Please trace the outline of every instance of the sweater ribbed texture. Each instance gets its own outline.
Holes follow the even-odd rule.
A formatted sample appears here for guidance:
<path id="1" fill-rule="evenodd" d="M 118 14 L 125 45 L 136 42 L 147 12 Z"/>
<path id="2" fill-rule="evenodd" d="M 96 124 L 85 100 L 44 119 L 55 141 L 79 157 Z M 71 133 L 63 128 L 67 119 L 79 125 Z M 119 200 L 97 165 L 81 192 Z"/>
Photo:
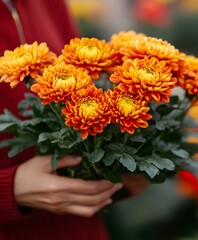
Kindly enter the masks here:
<path id="1" fill-rule="evenodd" d="M 13 180 L 17 166 L 15 166 L 13 167 L 8 169 L 0 170 L 0 199 L 1 197 L 0 204 L 0 222 L 2 221 L 4 222 L 16 219 L 20 216 L 19 212 L 14 200 L 13 193 Z"/>

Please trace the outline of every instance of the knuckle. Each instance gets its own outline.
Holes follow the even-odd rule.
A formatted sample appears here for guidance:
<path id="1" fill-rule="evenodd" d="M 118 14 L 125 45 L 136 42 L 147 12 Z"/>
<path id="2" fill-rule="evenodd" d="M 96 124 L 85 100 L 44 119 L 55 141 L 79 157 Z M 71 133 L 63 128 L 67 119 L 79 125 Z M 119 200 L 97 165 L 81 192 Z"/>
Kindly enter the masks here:
<path id="1" fill-rule="evenodd" d="M 51 194 L 47 199 L 48 204 L 55 207 L 61 203 L 60 198 L 54 194 Z"/>
<path id="2" fill-rule="evenodd" d="M 55 183 L 50 183 L 47 189 L 48 192 L 57 192 L 55 191 L 59 190 L 58 185 L 54 182 Z"/>

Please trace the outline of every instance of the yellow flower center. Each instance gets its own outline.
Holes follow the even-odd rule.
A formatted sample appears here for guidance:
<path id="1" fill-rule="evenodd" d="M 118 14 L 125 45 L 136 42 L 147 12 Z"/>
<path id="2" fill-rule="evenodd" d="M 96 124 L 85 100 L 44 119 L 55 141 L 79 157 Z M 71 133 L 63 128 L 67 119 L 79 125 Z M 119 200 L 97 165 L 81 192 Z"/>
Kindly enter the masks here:
<path id="1" fill-rule="evenodd" d="M 135 110 L 135 106 L 133 101 L 130 97 L 126 96 L 120 96 L 118 99 L 117 103 L 118 109 L 125 117 L 127 117 L 132 114 Z"/>
<path id="2" fill-rule="evenodd" d="M 64 90 L 74 88 L 76 84 L 76 80 L 73 76 L 67 75 L 60 75 L 62 76 L 58 76 L 58 77 L 54 82 L 52 86 L 55 90 Z"/>
<path id="3" fill-rule="evenodd" d="M 142 68 L 144 69 L 139 69 L 138 73 L 139 73 L 141 79 L 145 84 L 154 85 L 156 84 L 156 80 L 157 80 L 155 75 L 153 74 L 154 72 L 152 69 L 148 68 Z"/>
<path id="4" fill-rule="evenodd" d="M 84 59 L 95 60 L 98 55 L 100 51 L 99 50 L 96 46 L 86 45 L 88 46 L 83 46 L 81 49 L 80 47 L 79 54 L 80 59 Z"/>
<path id="5" fill-rule="evenodd" d="M 99 113 L 99 108 L 98 104 L 96 100 L 87 98 L 88 99 L 84 99 L 80 101 L 79 114 L 81 118 L 94 120 L 94 119 L 98 117 Z"/>

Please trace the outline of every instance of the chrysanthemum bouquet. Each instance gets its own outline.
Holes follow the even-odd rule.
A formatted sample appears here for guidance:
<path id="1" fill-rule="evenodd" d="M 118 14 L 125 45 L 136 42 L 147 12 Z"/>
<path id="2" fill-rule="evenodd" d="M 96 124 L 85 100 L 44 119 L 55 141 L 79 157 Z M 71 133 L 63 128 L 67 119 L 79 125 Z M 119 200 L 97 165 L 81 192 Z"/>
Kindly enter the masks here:
<path id="1" fill-rule="evenodd" d="M 52 166 L 55 171 L 57 158 L 65 154 L 83 155 L 83 161 L 79 167 L 62 170 L 61 174 L 88 179 L 104 178 L 113 181 L 119 181 L 121 175 L 128 173 L 142 173 L 146 175 L 152 180 L 161 181 L 179 169 L 196 169 L 197 165 L 193 155 L 198 150 L 198 145 L 186 142 L 186 130 L 190 122 L 187 113 L 190 107 L 196 102 L 198 95 L 198 59 L 181 52 L 166 41 L 136 33 L 132 31 L 115 33 L 108 41 L 92 38 L 75 38 L 65 45 L 60 56 L 56 56 L 53 52 L 49 50 L 45 43 L 24 44 L 12 51 L 6 51 L 0 59 L 0 72 L 1 82 L 9 83 L 12 89 L 18 86 L 21 82 L 25 82 L 31 91 L 25 94 L 25 99 L 19 103 L 18 108 L 23 119 L 20 119 L 7 110 L 0 117 L 0 130 L 13 132 L 15 137 L 1 142 L 0 147 L 6 147 L 10 146 L 9 157 L 13 157 L 26 148 L 35 145 L 37 154 L 52 154 Z M 180 98 L 176 94 L 172 95 L 172 90 L 177 93 L 177 89 L 182 89 L 184 96 Z"/>

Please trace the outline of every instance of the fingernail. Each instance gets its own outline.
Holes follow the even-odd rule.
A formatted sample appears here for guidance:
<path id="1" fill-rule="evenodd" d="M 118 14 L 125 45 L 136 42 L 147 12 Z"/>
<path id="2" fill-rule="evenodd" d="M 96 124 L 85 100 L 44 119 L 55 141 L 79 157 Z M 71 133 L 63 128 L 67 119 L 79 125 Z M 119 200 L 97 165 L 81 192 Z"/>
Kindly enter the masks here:
<path id="1" fill-rule="evenodd" d="M 121 190 L 119 189 L 123 188 L 123 184 L 121 183 L 117 183 L 115 186 L 116 191 L 117 190 Z"/>
<path id="2" fill-rule="evenodd" d="M 73 155 L 74 158 L 80 161 L 81 159 L 82 161 L 82 157 L 78 155 Z"/>

